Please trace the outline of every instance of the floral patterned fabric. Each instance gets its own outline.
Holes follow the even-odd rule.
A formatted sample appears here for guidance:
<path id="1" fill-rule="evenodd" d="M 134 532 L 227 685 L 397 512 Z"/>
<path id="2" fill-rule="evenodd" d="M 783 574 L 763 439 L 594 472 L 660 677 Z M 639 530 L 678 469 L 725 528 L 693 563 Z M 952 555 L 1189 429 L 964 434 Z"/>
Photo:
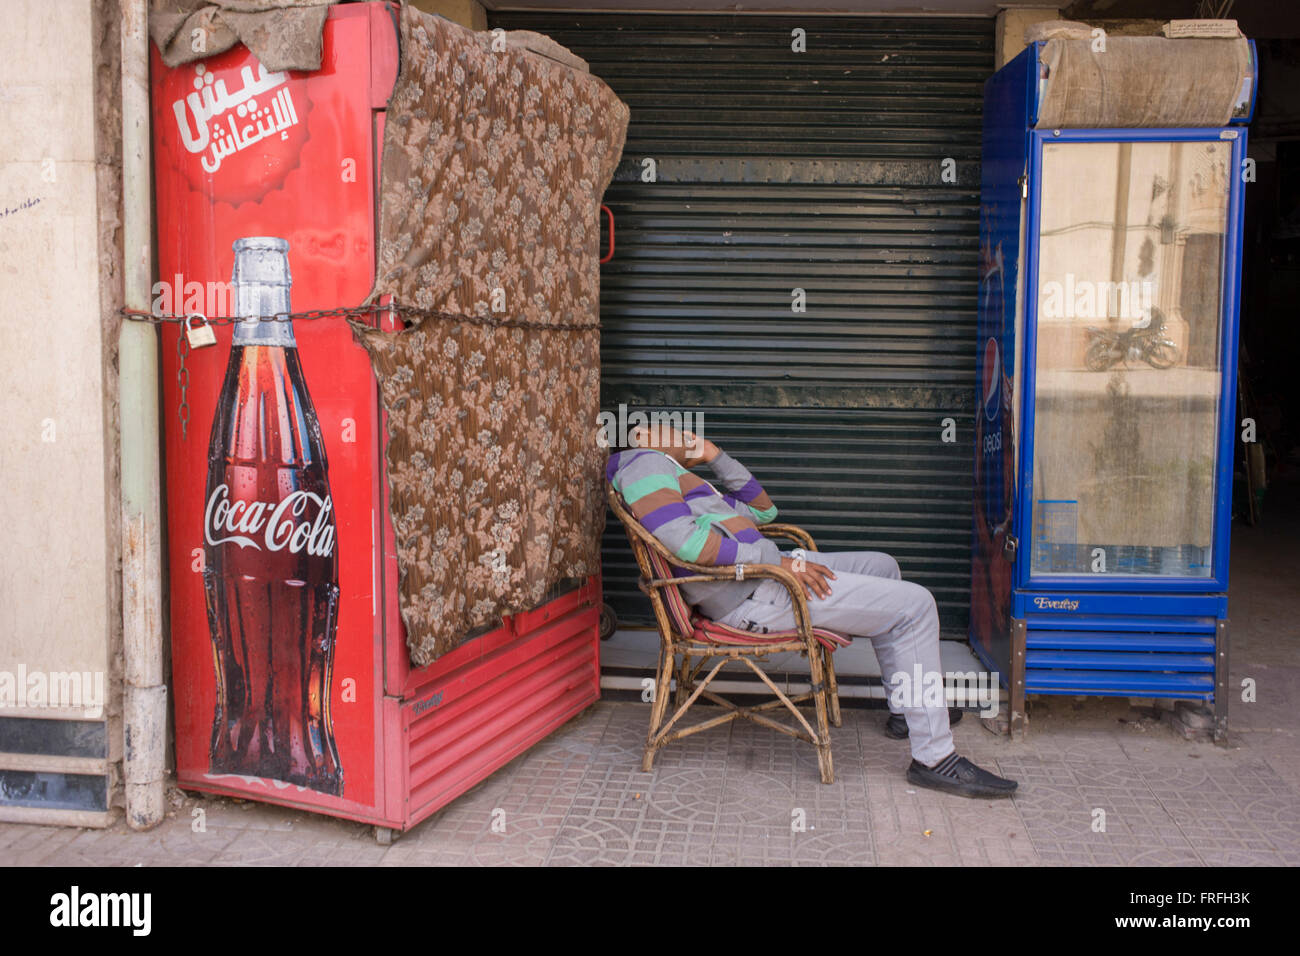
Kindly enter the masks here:
<path id="1" fill-rule="evenodd" d="M 378 277 L 372 298 L 391 293 L 398 303 L 478 319 L 478 323 L 427 317 L 393 333 L 352 322 L 354 334 L 370 355 L 388 418 L 387 460 L 400 580 L 400 603 L 412 660 L 421 667 L 461 643 L 467 633 L 508 613 L 532 608 L 560 579 L 597 573 L 605 512 L 602 482 L 605 453 L 595 442 L 599 397 L 599 203 L 622 151 L 629 109 L 598 78 L 510 44 L 494 51 L 492 38 L 404 6 L 401 19 L 402 68 L 387 112 L 383 152 Z M 523 327 L 491 327 L 495 320 L 508 320 Z"/>

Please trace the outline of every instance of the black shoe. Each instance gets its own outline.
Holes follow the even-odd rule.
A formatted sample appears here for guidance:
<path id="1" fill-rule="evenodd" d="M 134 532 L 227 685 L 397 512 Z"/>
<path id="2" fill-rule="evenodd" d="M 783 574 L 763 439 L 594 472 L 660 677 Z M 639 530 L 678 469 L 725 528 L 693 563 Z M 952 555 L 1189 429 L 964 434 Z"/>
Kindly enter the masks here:
<path id="1" fill-rule="evenodd" d="M 891 714 L 884 726 L 885 735 L 894 739 L 906 739 L 909 735 L 908 726 L 904 714 Z M 948 708 L 950 728 L 961 721 L 964 712 L 958 708 Z"/>
<path id="2" fill-rule="evenodd" d="M 954 752 L 933 767 L 927 767 L 914 759 L 907 770 L 907 780 L 915 785 L 973 798 L 993 798 L 1010 797 L 1019 785 L 1015 781 L 999 777 L 980 768 Z"/>

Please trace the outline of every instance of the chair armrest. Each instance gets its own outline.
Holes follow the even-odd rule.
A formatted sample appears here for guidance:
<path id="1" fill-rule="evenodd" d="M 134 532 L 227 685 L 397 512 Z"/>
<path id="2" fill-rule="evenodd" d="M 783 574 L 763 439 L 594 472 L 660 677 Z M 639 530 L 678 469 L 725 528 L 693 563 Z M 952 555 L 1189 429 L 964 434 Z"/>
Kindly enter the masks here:
<path id="1" fill-rule="evenodd" d="M 744 565 L 744 580 L 771 579 L 780 581 L 790 595 L 796 627 L 802 637 L 812 640 L 812 623 L 803 586 L 791 572 L 778 565 L 759 564 L 755 565 Z M 639 582 L 642 590 L 648 593 L 651 589 L 688 583 L 736 580 L 736 565 L 716 566 L 703 566 L 684 561 L 670 554 L 665 549 L 659 553 L 670 565 L 693 571 L 691 575 L 679 577 L 643 579 Z"/>
<path id="2" fill-rule="evenodd" d="M 797 525 L 776 523 L 758 525 L 758 530 L 765 536 L 771 538 L 784 538 L 796 542 L 798 546 L 810 551 L 818 551 L 812 535 Z"/>

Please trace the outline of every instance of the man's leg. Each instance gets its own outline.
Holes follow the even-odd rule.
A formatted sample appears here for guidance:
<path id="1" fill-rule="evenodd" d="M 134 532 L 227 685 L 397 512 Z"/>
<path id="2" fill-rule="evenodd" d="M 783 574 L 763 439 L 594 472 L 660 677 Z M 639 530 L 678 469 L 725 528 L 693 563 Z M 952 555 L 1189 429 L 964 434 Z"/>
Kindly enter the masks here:
<path id="1" fill-rule="evenodd" d="M 826 562 L 837 573 L 829 597 L 808 601 L 813 625 L 871 640 L 882 669 L 881 679 L 889 699 L 894 700 L 900 672 L 911 680 L 919 664 L 922 675 L 939 674 L 938 616 L 932 595 L 922 586 L 892 578 L 871 576 L 838 569 Z M 946 706 L 924 708 L 919 693 L 905 695 L 901 710 L 907 720 L 913 757 L 929 766 L 951 753 L 953 747 Z M 749 629 L 781 630 L 795 626 L 788 592 L 776 581 L 764 581 L 749 600 L 721 620 L 724 624 Z"/>
<path id="2" fill-rule="evenodd" d="M 901 572 L 897 561 L 887 553 L 871 551 L 852 551 L 848 552 L 806 552 L 807 560 L 824 565 L 837 572 L 847 572 L 901 581 Z M 910 727 L 901 705 L 897 700 L 886 680 L 893 672 L 887 671 L 877 648 L 877 657 L 882 669 L 882 683 L 885 687 L 887 707 L 891 716 L 885 725 L 885 733 L 896 739 L 910 738 Z M 948 714 L 950 725 L 961 720 L 961 711 L 950 707 Z"/>
<path id="3" fill-rule="evenodd" d="M 901 579 L 901 573 L 897 561 L 891 556 L 883 552 L 867 551 L 842 551 L 840 552 L 805 552 L 805 557 L 809 562 L 821 564 L 834 570 L 897 580 Z M 782 552 L 786 556 L 790 556 L 790 552 Z"/>
<path id="4" fill-rule="evenodd" d="M 882 671 L 882 682 L 892 698 L 900 674 L 914 681 L 918 668 L 923 680 L 942 680 L 939 655 L 937 610 L 932 595 L 924 588 L 911 582 L 832 569 L 837 571 L 829 596 L 808 601 L 813 625 L 872 640 Z M 980 770 L 955 754 L 945 703 L 926 708 L 918 687 L 902 701 L 914 761 L 908 777 L 914 782 L 968 795 L 990 796 L 1009 793 L 1015 785 Z M 748 600 L 721 619 L 721 623 L 744 629 L 767 631 L 789 629 L 795 625 L 789 595 L 782 583 L 766 579 Z"/>

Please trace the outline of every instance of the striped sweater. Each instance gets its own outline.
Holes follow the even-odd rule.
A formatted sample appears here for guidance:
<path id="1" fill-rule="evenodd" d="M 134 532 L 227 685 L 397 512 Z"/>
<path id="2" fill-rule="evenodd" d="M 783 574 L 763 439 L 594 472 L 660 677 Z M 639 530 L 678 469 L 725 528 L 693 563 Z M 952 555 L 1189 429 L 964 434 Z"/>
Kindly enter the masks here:
<path id="1" fill-rule="evenodd" d="M 777 545 L 758 531 L 757 525 L 774 521 L 777 510 L 764 490 L 745 467 L 721 451 L 710 466 L 725 494 L 660 451 L 632 448 L 610 455 L 606 475 L 640 523 L 680 559 L 701 565 L 780 564 L 781 553 Z M 683 584 L 682 591 L 687 600 L 712 620 L 723 616 L 747 599 L 759 585 L 759 580 Z"/>

